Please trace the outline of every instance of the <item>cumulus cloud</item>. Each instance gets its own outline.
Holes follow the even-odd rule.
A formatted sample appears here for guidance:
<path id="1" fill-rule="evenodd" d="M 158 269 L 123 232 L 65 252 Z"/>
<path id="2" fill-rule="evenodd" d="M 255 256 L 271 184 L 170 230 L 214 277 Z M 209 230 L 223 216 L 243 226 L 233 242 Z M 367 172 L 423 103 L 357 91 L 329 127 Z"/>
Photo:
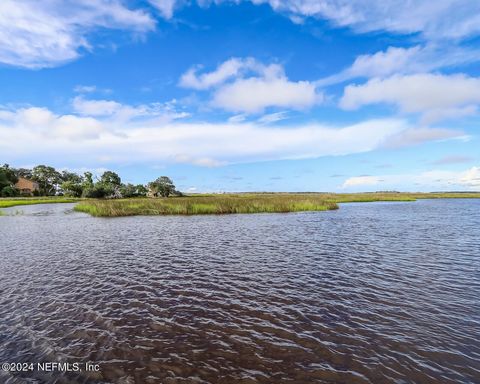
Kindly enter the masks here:
<path id="1" fill-rule="evenodd" d="M 382 146 L 387 138 L 410 128 L 406 121 L 395 119 L 373 120 L 351 125 L 337 127 L 321 124 L 307 124 L 296 126 L 279 126 L 256 123 L 223 123 L 183 122 L 176 120 L 159 123 L 156 115 L 120 121 L 109 115 L 58 115 L 45 108 L 33 107 L 15 110 L 0 110 L 0 135 L 1 151 L 5 158 L 12 162 L 42 159 L 46 162 L 60 158 L 74 166 L 89 160 L 94 167 L 97 161 L 164 164 L 179 162 L 211 167 L 226 164 L 270 160 L 311 158 L 330 155 L 341 155 L 370 151 Z M 117 108 L 116 103 L 110 112 Z"/>
<path id="2" fill-rule="evenodd" d="M 299 110 L 309 108 L 319 103 L 323 100 L 323 96 L 317 93 L 314 85 L 307 81 L 291 82 L 285 77 L 271 79 L 259 78 L 240 79 L 231 84 L 226 85 L 216 92 L 213 99 L 213 105 L 229 111 L 238 112 L 257 113 L 261 112 L 268 107 L 276 107 L 297 109 Z"/>
<path id="3" fill-rule="evenodd" d="M 57 115 L 45 108 L 32 107 L 20 109 L 8 115 L 3 115 L 3 120 L 0 116 L 0 130 L 2 125 L 5 124 L 3 128 L 10 126 L 18 129 L 17 145 L 22 146 L 22 140 L 28 140 L 28 132 L 37 137 L 45 137 L 46 140 L 90 140 L 99 138 L 100 134 L 104 132 L 104 127 L 102 123 L 91 117 L 80 117 L 73 115 Z M 5 137 L 1 140 L 10 141 L 12 140 Z"/>
<path id="4" fill-rule="evenodd" d="M 371 79 L 367 83 L 359 85 L 350 85 L 345 88 L 344 93 L 340 101 L 340 105 L 343 109 L 352 110 L 369 104 L 384 103 L 395 105 L 404 113 L 421 113 L 424 123 L 429 123 L 446 118 L 470 115 L 476 113 L 477 106 L 480 101 L 480 79 L 471 77 L 461 74 L 452 75 L 430 74 L 417 74 L 413 75 L 398 75 L 383 79 Z"/>
<path id="5" fill-rule="evenodd" d="M 480 167 L 473 167 L 468 170 L 462 173 L 460 177 L 460 183 L 469 187 L 473 189 L 478 188 L 480 188 Z"/>
<path id="6" fill-rule="evenodd" d="M 191 68 L 180 79 L 180 86 L 201 90 L 215 88 L 211 105 L 233 112 L 254 113 L 259 113 L 269 107 L 278 107 L 296 109 L 307 109 L 323 101 L 323 94 L 317 91 L 316 86 L 308 81 L 292 81 L 287 78 L 281 65 L 275 64 L 265 65 L 252 58 L 241 59 L 233 58 L 219 65 L 214 71 L 198 74 L 198 68 Z"/>
<path id="7" fill-rule="evenodd" d="M 77 58 L 82 50 L 90 50 L 91 46 L 87 38 L 88 33 L 99 28 L 131 30 L 135 33 L 143 33 L 154 28 L 155 22 L 149 14 L 142 10 L 127 8 L 121 0 L 99 0 L 95 1 L 83 0 L 52 0 L 46 1 L 24 0 L 20 1 L 12 0 L 1 0 L 0 5 L 0 62 L 10 65 L 31 68 L 52 67 Z"/>
<path id="8" fill-rule="evenodd" d="M 197 66 L 189 69 L 180 79 L 180 86 L 199 90 L 205 90 L 222 84 L 229 79 L 240 76 L 250 70 L 256 73 L 266 74 L 269 71 L 281 71 L 281 68 L 274 64 L 268 67 L 263 65 L 252 58 L 232 58 L 220 64 L 214 71 L 198 74 L 201 67 Z"/>
<path id="9" fill-rule="evenodd" d="M 389 47 L 384 51 L 380 51 L 373 54 L 366 54 L 358 56 L 354 61 L 351 66 L 340 72 L 331 76 L 319 80 L 315 83 L 320 86 L 324 86 L 342 82 L 356 78 L 384 78 L 396 74 L 405 74 L 424 73 L 443 68 L 466 64 L 478 61 L 480 56 L 480 50 L 445 44 L 435 44 L 431 43 L 426 45 L 417 45 L 409 48 L 397 47 Z"/>
<path id="10" fill-rule="evenodd" d="M 395 174 L 375 176 L 364 176 L 352 177 L 345 180 L 340 188 L 356 191 L 391 190 L 401 188 L 406 185 L 415 186 L 409 189 L 423 190 L 427 189 L 433 191 L 444 191 L 461 189 L 476 190 L 480 190 L 480 167 L 472 167 L 468 169 L 459 171 L 432 170 L 423 172 L 406 174 Z"/>
<path id="11" fill-rule="evenodd" d="M 374 176 L 356 176 L 358 177 L 353 177 L 349 178 L 342 184 L 342 188 L 357 187 L 371 186 L 379 184 L 382 180 L 378 177 Z"/>

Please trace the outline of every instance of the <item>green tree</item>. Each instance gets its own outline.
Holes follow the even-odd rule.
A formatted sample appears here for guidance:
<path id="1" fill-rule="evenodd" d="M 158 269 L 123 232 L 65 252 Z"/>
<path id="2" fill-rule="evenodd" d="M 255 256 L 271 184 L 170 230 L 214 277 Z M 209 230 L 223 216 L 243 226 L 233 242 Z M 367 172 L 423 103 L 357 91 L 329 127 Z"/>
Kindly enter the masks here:
<path id="1" fill-rule="evenodd" d="M 152 194 L 157 197 L 157 196 L 168 197 L 176 192 L 175 187 L 175 186 L 170 178 L 166 176 L 161 176 L 154 181 L 149 183 L 148 186 Z"/>
<path id="2" fill-rule="evenodd" d="M 55 195 L 57 191 L 62 180 L 61 174 L 52 167 L 43 165 L 39 165 L 34 167 L 32 171 L 32 180 L 36 181 L 39 185 L 40 193 L 42 195 L 50 196 Z"/>
<path id="3" fill-rule="evenodd" d="M 100 178 L 100 182 L 105 185 L 111 185 L 117 187 L 121 186 L 121 180 L 120 176 L 116 173 L 111 171 L 107 171 L 102 174 Z"/>
<path id="4" fill-rule="evenodd" d="M 31 179 L 32 177 L 32 171 L 31 169 L 23 168 L 18 168 L 14 170 L 17 177 L 22 177 L 27 179 Z"/>
<path id="5" fill-rule="evenodd" d="M 99 189 L 103 189 L 106 197 L 120 197 L 121 178 L 117 173 L 110 171 L 105 171 L 101 176 L 99 182 L 95 184 Z"/>
<path id="6" fill-rule="evenodd" d="M 11 168 L 8 164 L 4 164 L 4 165 L 0 167 L 0 196 L 5 197 L 18 195 L 18 190 L 14 186 L 18 179 L 15 173 L 15 170 Z"/>
<path id="7" fill-rule="evenodd" d="M 84 175 L 83 180 L 84 178 L 84 184 L 86 187 L 93 186 L 93 174 L 90 172 L 85 172 Z"/>
<path id="8" fill-rule="evenodd" d="M 146 195 L 148 191 L 145 187 L 145 186 L 140 184 L 138 185 L 134 185 L 129 183 L 127 184 L 122 184 L 119 190 L 121 197 L 126 198 L 135 197 L 146 196 Z"/>
<path id="9" fill-rule="evenodd" d="M 73 182 L 77 184 L 81 184 L 83 181 L 83 177 L 79 175 L 76 173 L 65 170 L 61 172 L 61 180 L 64 182 L 69 181 Z"/>
<path id="10" fill-rule="evenodd" d="M 143 196 L 143 197 L 147 195 L 148 191 L 148 190 L 143 184 L 139 184 L 136 186 L 137 196 Z"/>
<path id="11" fill-rule="evenodd" d="M 61 174 L 62 183 L 61 183 L 60 187 L 64 194 L 64 195 L 72 197 L 80 197 L 83 192 L 83 184 L 84 180 L 83 177 L 75 173 L 64 170 Z"/>
<path id="12" fill-rule="evenodd" d="M 109 195 L 107 194 L 109 193 L 101 183 L 96 183 L 88 187 L 83 190 L 82 195 L 83 197 L 92 198 L 104 198 Z"/>
<path id="13" fill-rule="evenodd" d="M 74 197 L 78 197 L 82 196 L 83 190 L 82 184 L 71 180 L 67 180 L 69 181 L 64 181 L 60 186 L 65 196 Z"/>

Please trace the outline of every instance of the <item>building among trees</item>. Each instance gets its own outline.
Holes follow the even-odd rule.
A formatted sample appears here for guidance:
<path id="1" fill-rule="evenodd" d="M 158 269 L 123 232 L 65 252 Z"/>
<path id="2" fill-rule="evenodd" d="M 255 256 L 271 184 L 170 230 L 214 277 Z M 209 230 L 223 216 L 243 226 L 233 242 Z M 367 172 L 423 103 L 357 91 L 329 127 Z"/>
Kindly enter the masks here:
<path id="1" fill-rule="evenodd" d="M 37 192 L 38 194 L 39 190 L 39 185 L 37 182 L 21 177 L 19 177 L 17 183 L 16 182 L 15 187 L 19 190 L 21 195 L 28 196 L 32 196 Z"/>

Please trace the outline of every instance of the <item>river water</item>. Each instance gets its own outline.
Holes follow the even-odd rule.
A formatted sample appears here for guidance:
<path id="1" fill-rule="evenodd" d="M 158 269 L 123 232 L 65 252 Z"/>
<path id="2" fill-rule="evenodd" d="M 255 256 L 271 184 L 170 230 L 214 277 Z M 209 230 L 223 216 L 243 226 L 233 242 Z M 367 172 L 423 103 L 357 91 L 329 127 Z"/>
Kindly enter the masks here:
<path id="1" fill-rule="evenodd" d="M 73 211 L 69 203 L 8 208 L 0 219 L 0 363 L 26 362 L 96 363 L 100 371 L 58 369 L 0 373 L 1 383 L 246 383 L 480 383 L 480 200 L 427 200 L 410 203 L 377 203 L 343 204 L 338 211 L 274 214 L 107 218 L 94 218 Z"/>

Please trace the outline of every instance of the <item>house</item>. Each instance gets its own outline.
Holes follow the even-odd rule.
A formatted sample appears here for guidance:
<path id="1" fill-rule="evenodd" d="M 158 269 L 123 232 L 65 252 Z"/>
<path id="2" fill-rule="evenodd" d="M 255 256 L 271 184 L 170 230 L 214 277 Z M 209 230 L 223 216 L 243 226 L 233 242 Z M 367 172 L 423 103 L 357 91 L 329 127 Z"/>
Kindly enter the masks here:
<path id="1" fill-rule="evenodd" d="M 35 192 L 39 192 L 39 187 L 38 183 L 35 182 L 22 177 L 19 177 L 18 181 L 15 185 L 15 187 L 19 190 L 22 195 L 33 196 Z"/>

